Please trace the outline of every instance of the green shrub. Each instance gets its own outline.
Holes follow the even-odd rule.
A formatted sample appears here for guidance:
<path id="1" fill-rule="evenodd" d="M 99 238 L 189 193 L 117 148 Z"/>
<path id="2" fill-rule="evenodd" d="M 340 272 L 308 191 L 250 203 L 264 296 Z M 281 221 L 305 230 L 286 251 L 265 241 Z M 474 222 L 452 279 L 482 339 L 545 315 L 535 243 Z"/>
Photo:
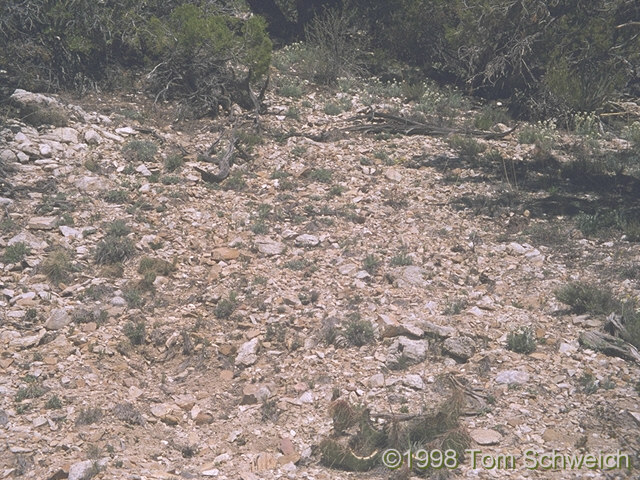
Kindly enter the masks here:
<path id="1" fill-rule="evenodd" d="M 144 343 L 146 335 L 146 326 L 144 321 L 140 320 L 136 321 L 129 321 L 125 324 L 123 328 L 123 332 L 129 340 L 132 345 L 140 345 Z"/>
<path id="2" fill-rule="evenodd" d="M 165 159 L 164 163 L 164 167 L 167 172 L 173 172 L 179 169 L 183 166 L 184 162 L 182 155 L 170 155 Z"/>
<path id="3" fill-rule="evenodd" d="M 73 270 L 70 254 L 66 250 L 60 249 L 49 254 L 42 264 L 42 271 L 50 281 L 56 284 L 67 280 Z"/>
<path id="4" fill-rule="evenodd" d="M 554 291 L 557 300 L 569 306 L 574 313 L 579 314 L 587 313 L 596 314 L 607 315 L 614 311 L 620 307 L 619 303 L 612 294 L 611 290 L 580 282 L 573 282 L 559 288 Z"/>
<path id="5" fill-rule="evenodd" d="M 228 319 L 237 307 L 237 302 L 235 294 L 232 292 L 228 298 L 219 300 L 214 311 L 214 315 L 219 319 Z"/>
<path id="6" fill-rule="evenodd" d="M 314 169 L 309 172 L 309 178 L 314 181 L 324 183 L 330 183 L 332 179 L 333 173 L 331 170 L 322 168 Z"/>
<path id="7" fill-rule="evenodd" d="M 375 274 L 378 269 L 380 265 L 380 261 L 374 254 L 370 254 L 365 257 L 363 264 L 363 269 L 370 274 Z"/>
<path id="8" fill-rule="evenodd" d="M 104 200 L 109 203 L 120 204 L 125 204 L 128 200 L 128 192 L 125 190 L 111 190 L 104 195 Z"/>
<path id="9" fill-rule="evenodd" d="M 474 138 L 455 135 L 448 139 L 449 144 L 461 157 L 471 159 L 477 158 L 478 155 L 486 150 L 486 145 L 477 141 Z"/>
<path id="10" fill-rule="evenodd" d="M 147 257 L 143 257 L 140 261 L 138 269 L 138 273 L 145 274 L 150 272 L 155 275 L 168 276 L 175 270 L 175 265 L 172 263 L 165 260 L 159 258 Z"/>
<path id="11" fill-rule="evenodd" d="M 106 226 L 106 232 L 108 236 L 119 237 L 124 237 L 131 233 L 131 228 L 127 225 L 125 221 L 120 219 L 114 221 L 110 223 Z"/>
<path id="12" fill-rule="evenodd" d="M 510 332 L 507 337 L 507 345 L 508 349 L 517 353 L 529 354 L 536 350 L 536 340 L 534 332 L 529 326 L 525 328 L 519 328 Z"/>
<path id="13" fill-rule="evenodd" d="M 370 321 L 364 320 L 358 318 L 354 318 L 348 321 L 344 329 L 344 336 L 351 345 L 358 346 L 362 346 L 371 343 L 374 339 L 375 336 L 373 327 Z"/>
<path id="14" fill-rule="evenodd" d="M 322 84 L 335 84 L 340 77 L 349 77 L 357 75 L 363 72 L 363 48 L 364 44 L 361 33 L 357 30 L 354 12 L 346 9 L 330 9 L 315 17 L 305 29 L 306 46 L 310 49 L 310 54 L 306 59 L 303 67 L 311 79 Z"/>
<path id="15" fill-rule="evenodd" d="M 153 161 L 158 150 L 158 148 L 156 144 L 152 142 L 143 140 L 131 140 L 121 148 L 123 155 L 128 161 L 149 162 Z"/>
<path id="16" fill-rule="evenodd" d="M 103 417 L 103 411 L 98 407 L 87 407 L 80 410 L 76 419 L 76 425 L 88 425 L 96 423 L 100 421 Z"/>
<path id="17" fill-rule="evenodd" d="M 95 257 L 96 263 L 100 265 L 108 265 L 123 262 L 135 254 L 135 247 L 131 239 L 123 237 L 119 237 L 111 235 L 107 235 L 104 239 L 99 242 L 96 248 Z"/>
<path id="18" fill-rule="evenodd" d="M 6 247 L 2 258 L 5 263 L 17 263 L 22 261 L 30 252 L 30 247 L 26 244 L 22 242 L 18 242 L 14 244 Z"/>

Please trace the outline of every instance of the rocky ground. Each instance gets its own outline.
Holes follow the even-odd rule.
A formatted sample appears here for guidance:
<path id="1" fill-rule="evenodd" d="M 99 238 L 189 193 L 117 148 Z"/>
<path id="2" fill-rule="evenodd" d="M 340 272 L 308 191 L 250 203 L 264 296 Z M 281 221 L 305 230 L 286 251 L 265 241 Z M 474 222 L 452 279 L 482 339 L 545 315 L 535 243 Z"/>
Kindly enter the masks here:
<path id="1" fill-rule="evenodd" d="M 327 454 L 327 441 L 346 441 L 359 425 L 336 426 L 338 405 L 367 406 L 365 417 L 377 429 L 430 413 L 462 392 L 465 401 L 451 427 L 486 457 L 484 466 L 468 452 L 455 469 L 426 472 L 432 478 L 639 478 L 640 452 L 639 363 L 582 347 L 578 338 L 587 330 L 603 331 L 604 315 L 574 314 L 554 296 L 554 290 L 572 281 L 610 285 L 621 299 L 638 297 L 639 246 L 614 231 L 608 238 L 585 237 L 554 188 L 527 188 L 541 173 L 521 170 L 522 165 L 568 160 L 560 150 L 547 158 L 513 134 L 497 140 L 474 140 L 486 153 L 463 156 L 451 138 L 350 132 L 325 139 L 320 133 L 353 125 L 352 116 L 366 108 L 358 94 L 338 94 L 342 112 L 326 108 L 336 93 L 307 85 L 299 98 L 270 94 L 257 126 L 252 113 L 234 112 L 240 152 L 228 178 L 219 184 L 205 183 L 193 166 L 216 171 L 200 157 L 219 137 L 218 152 L 225 152 L 231 122 L 228 117 L 187 123 L 174 121 L 172 106 L 155 107 L 138 97 L 66 99 L 17 92 L 12 100 L 31 115 L 47 115 L 38 127 L 9 116 L 0 127 L 3 217 L 0 238 L 0 478 L 263 479 L 410 478 L 408 471 L 384 468 L 380 459 L 364 472 L 346 472 L 338 456 Z M 526 451 L 570 455 L 627 453 L 633 469 L 527 469 Z M 509 350 L 509 335 L 518 332 L 537 348 L 529 353 Z M 408 106 L 393 96 L 368 107 L 402 113 Z M 490 464 L 500 455 L 515 455 L 515 469 Z M 626 142 L 608 137 L 605 149 L 628 149 Z M 493 152 L 493 166 L 477 160 Z M 584 191 L 576 201 L 597 198 Z M 566 136 L 558 141 L 569 145 L 576 139 Z"/>

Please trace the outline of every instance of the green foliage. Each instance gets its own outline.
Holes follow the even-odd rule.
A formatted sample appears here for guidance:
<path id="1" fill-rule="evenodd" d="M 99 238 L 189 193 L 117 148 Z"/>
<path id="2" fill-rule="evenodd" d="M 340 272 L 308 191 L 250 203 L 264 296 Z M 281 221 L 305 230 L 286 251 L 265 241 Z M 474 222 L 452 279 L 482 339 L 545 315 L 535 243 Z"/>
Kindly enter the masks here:
<path id="1" fill-rule="evenodd" d="M 184 162 L 183 157 L 179 155 L 170 155 L 165 159 L 164 163 L 164 167 L 167 172 L 173 172 L 179 169 L 183 166 Z"/>
<path id="2" fill-rule="evenodd" d="M 158 149 L 156 144 L 150 141 L 138 140 L 132 140 L 123 146 L 122 151 L 124 158 L 130 161 L 147 162 L 153 161 Z"/>
<path id="3" fill-rule="evenodd" d="M 144 343 L 146 335 L 146 327 L 144 321 L 140 320 L 138 321 L 129 321 L 125 324 L 123 328 L 123 332 L 127 338 L 128 338 L 132 345 L 140 345 Z"/>
<path id="4" fill-rule="evenodd" d="M 268 71 L 272 46 L 267 34 L 264 20 L 260 16 L 232 15 L 216 2 L 193 0 L 186 2 L 152 0 L 148 2 L 121 0 L 117 2 L 96 2 L 88 0 L 27 0 L 23 2 L 0 2 L 0 62 L 17 85 L 30 90 L 68 88 L 75 88 L 83 92 L 99 85 L 115 86 L 124 84 L 131 68 L 145 68 L 148 72 L 148 87 L 153 95 L 198 101 L 209 99 L 210 103 L 200 106 L 204 111 L 216 107 L 224 93 L 229 91 L 234 102 L 240 76 L 250 82 L 260 80 Z"/>
<path id="5" fill-rule="evenodd" d="M 26 255 L 30 254 L 30 250 L 29 246 L 22 242 L 15 243 L 6 247 L 2 258 L 4 263 L 17 263 L 22 261 Z"/>
<path id="6" fill-rule="evenodd" d="M 354 318 L 348 321 L 344 329 L 344 335 L 350 344 L 356 346 L 362 346 L 371 343 L 374 339 L 374 331 L 371 322 L 357 318 Z"/>
<path id="7" fill-rule="evenodd" d="M 528 327 L 525 328 L 516 329 L 510 332 L 507 337 L 507 345 L 508 349 L 517 353 L 529 354 L 536 350 L 536 339 L 533 330 Z"/>
<path id="8" fill-rule="evenodd" d="M 63 249 L 59 249 L 49 254 L 42 264 L 42 271 L 50 281 L 56 284 L 67 280 L 72 272 L 73 267 L 69 253 Z"/>
<path id="9" fill-rule="evenodd" d="M 589 284 L 578 282 L 573 282 L 556 289 L 554 293 L 557 299 L 561 302 L 571 307 L 572 311 L 577 314 L 589 313 L 597 315 L 607 315 L 620 307 L 619 301 L 617 301 L 610 290 L 602 288 Z"/>
<path id="10" fill-rule="evenodd" d="M 96 263 L 100 265 L 108 265 L 122 262 L 133 256 L 135 252 L 135 247 L 131 239 L 112 235 L 107 235 L 104 239 L 99 242 L 96 248 L 95 257 Z"/>
<path id="11" fill-rule="evenodd" d="M 461 157 L 469 159 L 477 158 L 479 154 L 486 150 L 486 145 L 470 137 L 464 137 L 459 135 L 455 135 L 448 139 L 449 144 Z"/>
<path id="12" fill-rule="evenodd" d="M 229 318 L 236 308 L 238 303 L 235 295 L 232 291 L 228 299 L 222 299 L 218 302 L 214 311 L 214 315 L 219 319 L 225 319 Z"/>

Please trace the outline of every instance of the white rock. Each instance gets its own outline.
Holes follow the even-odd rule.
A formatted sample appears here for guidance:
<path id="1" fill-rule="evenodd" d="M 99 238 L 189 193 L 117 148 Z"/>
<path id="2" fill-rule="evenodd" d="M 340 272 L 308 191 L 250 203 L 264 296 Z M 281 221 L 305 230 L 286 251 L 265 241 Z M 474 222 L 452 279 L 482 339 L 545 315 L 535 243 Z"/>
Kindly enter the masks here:
<path id="1" fill-rule="evenodd" d="M 101 143 L 102 142 L 102 138 L 96 130 L 90 129 L 84 133 L 84 139 L 87 144 L 92 145 L 96 145 Z"/>
<path id="2" fill-rule="evenodd" d="M 507 370 L 499 373 L 496 377 L 496 383 L 503 384 L 523 384 L 529 382 L 530 375 L 526 372 L 521 371 L 517 370 Z"/>
<path id="3" fill-rule="evenodd" d="M 320 242 L 319 238 L 316 236 L 307 234 L 303 234 L 296 237 L 295 241 L 296 245 L 301 246 L 317 246 Z"/>
<path id="4" fill-rule="evenodd" d="M 367 383 L 370 388 L 377 388 L 385 386 L 385 379 L 384 374 L 380 373 L 372 375 L 368 380 Z"/>
<path id="5" fill-rule="evenodd" d="M 43 157 L 49 157 L 52 155 L 53 149 L 50 144 L 41 144 L 39 147 L 39 154 Z"/>
<path id="6" fill-rule="evenodd" d="M 58 217 L 54 216 L 48 216 L 44 217 L 33 217 L 29 219 L 28 228 L 35 230 L 50 230 L 56 227 L 58 221 Z"/>
<path id="7" fill-rule="evenodd" d="M 416 374 L 411 374 L 404 376 L 401 380 L 402 384 L 408 387 L 413 389 L 420 390 L 424 389 L 424 382 L 421 376 Z"/>
<path id="8" fill-rule="evenodd" d="M 83 236 L 82 231 L 79 230 L 65 225 L 59 227 L 59 229 L 61 233 L 65 238 L 70 238 L 68 237 L 80 239 L 84 237 Z"/>
<path id="9" fill-rule="evenodd" d="M 502 435 L 498 432 L 494 430 L 488 429 L 476 429 L 469 432 L 470 435 L 473 440 L 480 445 L 495 445 L 499 443 L 502 439 Z"/>
<path id="10" fill-rule="evenodd" d="M 254 364 L 257 360 L 257 354 L 259 347 L 259 340 L 257 336 L 256 338 L 244 343 L 239 349 L 235 361 L 235 365 L 245 366 L 249 366 Z"/>
<path id="11" fill-rule="evenodd" d="M 59 308 L 57 309 L 53 309 L 48 319 L 45 324 L 45 328 L 48 330 L 57 330 L 62 328 L 70 324 L 72 320 L 67 310 L 63 308 Z"/>
<path id="12" fill-rule="evenodd" d="M 133 127 L 127 126 L 128 127 L 124 127 L 116 128 L 115 130 L 116 134 L 123 136 L 135 135 L 137 132 Z"/>
<path id="13" fill-rule="evenodd" d="M 284 250 L 287 247 L 282 243 L 267 237 L 259 236 L 261 237 L 256 237 L 255 242 L 256 247 L 260 253 L 271 256 L 280 255 Z"/>
<path id="14" fill-rule="evenodd" d="M 148 177 L 152 175 L 152 172 L 146 167 L 147 166 L 143 164 L 141 165 L 140 165 L 135 169 L 137 172 L 142 174 L 143 176 Z"/>
<path id="15" fill-rule="evenodd" d="M 0 161 L 6 163 L 14 162 L 17 161 L 17 157 L 15 153 L 11 150 L 7 149 L 3 149 L 5 150 L 0 151 Z"/>
<path id="16" fill-rule="evenodd" d="M 8 241 L 8 245 L 13 245 L 17 243 L 24 243 L 34 250 L 43 249 L 47 247 L 48 243 L 40 239 L 33 234 L 27 231 L 25 231 L 13 237 Z"/>

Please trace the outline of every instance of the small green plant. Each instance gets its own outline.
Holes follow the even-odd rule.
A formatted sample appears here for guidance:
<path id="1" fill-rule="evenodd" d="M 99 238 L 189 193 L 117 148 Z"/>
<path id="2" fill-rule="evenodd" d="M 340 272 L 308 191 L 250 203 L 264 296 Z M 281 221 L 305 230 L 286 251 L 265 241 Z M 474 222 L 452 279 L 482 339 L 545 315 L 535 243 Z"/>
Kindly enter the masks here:
<path id="1" fill-rule="evenodd" d="M 116 220 L 106 225 L 106 233 L 108 236 L 119 237 L 124 237 L 131 233 L 131 228 L 127 225 L 125 221 L 121 220 Z"/>
<path id="2" fill-rule="evenodd" d="M 341 114 L 344 110 L 342 106 L 340 104 L 333 102 L 330 101 L 325 104 L 324 109 L 324 113 L 331 116 L 335 116 Z"/>
<path id="3" fill-rule="evenodd" d="M 486 145 L 470 137 L 465 137 L 458 135 L 454 135 L 448 139 L 448 143 L 461 157 L 471 159 L 477 158 L 479 154 L 480 154 L 486 150 Z"/>
<path id="4" fill-rule="evenodd" d="M 334 185 L 329 189 L 328 193 L 328 197 L 336 197 L 341 196 L 345 189 L 343 186 L 338 185 Z"/>
<path id="5" fill-rule="evenodd" d="M 453 300 L 449 302 L 445 307 L 443 313 L 446 315 L 457 315 L 461 313 L 467 307 L 468 303 L 467 299 L 461 297 Z"/>
<path id="6" fill-rule="evenodd" d="M 140 345 L 144 343 L 146 336 L 146 326 L 143 320 L 132 321 L 130 320 L 124 325 L 123 330 L 124 335 L 127 337 L 132 345 Z"/>
<path id="7" fill-rule="evenodd" d="M 332 179 L 333 174 L 332 170 L 321 168 L 319 169 L 314 169 L 309 173 L 309 177 L 311 180 L 323 183 L 330 183 Z"/>
<path id="8" fill-rule="evenodd" d="M 548 152 L 554 148 L 557 136 L 556 121 L 555 119 L 549 119 L 544 121 L 540 121 L 533 124 L 525 125 L 519 132 L 518 141 L 523 144 L 534 144 L 540 148 L 544 152 Z"/>
<path id="9" fill-rule="evenodd" d="M 102 265 L 110 265 L 120 263 L 132 257 L 135 253 L 135 247 L 132 240 L 128 238 L 111 235 L 108 235 L 97 244 L 94 258 L 97 264 Z"/>
<path id="10" fill-rule="evenodd" d="M 84 163 L 84 167 L 89 171 L 93 173 L 98 173 L 100 170 L 100 165 L 95 159 L 89 158 Z"/>
<path id="11" fill-rule="evenodd" d="M 264 220 L 258 220 L 251 225 L 251 230 L 254 234 L 261 235 L 268 233 L 269 229 L 269 228 L 267 224 Z"/>
<path id="12" fill-rule="evenodd" d="M 178 176 L 174 175 L 165 175 L 160 178 L 160 182 L 165 185 L 174 185 L 179 184 L 182 182 L 182 178 Z"/>
<path id="13" fill-rule="evenodd" d="M 38 398 L 44 395 L 48 390 L 42 386 L 37 378 L 30 375 L 26 375 L 23 380 L 27 384 L 24 386 L 19 388 L 16 394 L 15 399 L 16 403 L 26 399 L 33 399 Z"/>
<path id="14" fill-rule="evenodd" d="M 62 402 L 59 396 L 58 395 L 54 395 L 49 398 L 45 404 L 45 408 L 48 409 L 58 409 L 62 408 Z"/>
<path id="15" fill-rule="evenodd" d="M 230 317 L 237 307 L 237 302 L 236 295 L 233 291 L 227 299 L 223 299 L 219 300 L 214 311 L 214 315 L 219 319 L 226 319 Z"/>
<path id="16" fill-rule="evenodd" d="M 640 121 L 636 121 L 633 123 L 625 127 L 622 132 L 623 137 L 631 143 L 631 147 L 636 150 L 640 150 Z"/>
<path id="17" fill-rule="evenodd" d="M 262 420 L 265 422 L 269 421 L 275 423 L 279 418 L 281 412 L 277 405 L 277 399 L 265 399 L 261 406 L 261 412 Z"/>
<path id="18" fill-rule="evenodd" d="M 518 328 L 510 332 L 507 337 L 507 345 L 508 349 L 517 353 L 529 354 L 536 350 L 536 339 L 533 330 L 529 327 L 524 328 Z"/>
<path id="19" fill-rule="evenodd" d="M 409 266 L 413 264 L 413 258 L 409 255 L 404 252 L 398 254 L 391 258 L 389 262 L 391 266 Z"/>
<path id="20" fill-rule="evenodd" d="M 19 263 L 30 253 L 30 249 L 28 245 L 22 242 L 18 242 L 11 245 L 7 246 L 5 250 L 2 258 L 5 263 Z"/>
<path id="21" fill-rule="evenodd" d="M 235 170 L 225 181 L 222 186 L 224 190 L 241 191 L 246 187 L 246 182 L 243 177 L 241 171 Z"/>
<path id="22" fill-rule="evenodd" d="M 291 176 L 289 173 L 284 170 L 276 170 L 271 174 L 270 178 L 274 180 L 278 180 L 285 179 Z"/>
<path id="23" fill-rule="evenodd" d="M 50 281 L 56 284 L 67 280 L 73 270 L 70 254 L 65 249 L 58 249 L 49 254 L 42 264 L 42 271 Z"/>
<path id="24" fill-rule="evenodd" d="M 294 271 L 301 271 L 305 269 L 309 266 L 310 262 L 308 260 L 304 259 L 294 259 L 289 261 L 288 261 L 283 265 L 287 268 Z"/>
<path id="25" fill-rule="evenodd" d="M 573 115 L 571 121 L 572 119 L 573 128 L 575 133 L 581 136 L 596 138 L 600 136 L 600 121 L 598 116 L 593 112 L 578 112 Z"/>
<path id="26" fill-rule="evenodd" d="M 292 148 L 291 152 L 294 156 L 299 157 L 303 156 L 307 151 L 308 150 L 306 146 L 301 145 L 297 145 Z"/>
<path id="27" fill-rule="evenodd" d="M 96 423 L 100 421 L 103 417 L 103 411 L 98 407 L 87 407 L 80 410 L 76 419 L 76 425 L 88 425 Z"/>
<path id="28" fill-rule="evenodd" d="M 118 204 L 124 204 L 129 200 L 129 196 L 127 190 L 111 190 L 104 195 L 104 200 L 109 203 Z"/>
<path id="29" fill-rule="evenodd" d="M 370 343 L 374 340 L 375 336 L 373 327 L 370 321 L 365 320 L 355 317 L 348 321 L 344 328 L 344 336 L 351 345 L 356 346 L 362 346 Z"/>
<path id="30" fill-rule="evenodd" d="M 304 94 L 303 89 L 300 84 L 290 80 L 284 82 L 279 86 L 278 91 L 279 94 L 285 97 L 292 98 L 299 98 Z"/>
<path id="31" fill-rule="evenodd" d="M 141 140 L 132 140 L 123 146 L 122 151 L 124 158 L 129 161 L 145 162 L 149 162 L 153 161 L 158 150 L 157 145 L 153 142 Z"/>
<path id="32" fill-rule="evenodd" d="M 380 265 L 380 260 L 373 254 L 369 254 L 364 258 L 363 263 L 363 269 L 369 273 L 369 274 L 374 275 L 378 269 Z"/>
<path id="33" fill-rule="evenodd" d="M 611 290 L 580 282 L 573 282 L 556 289 L 554 293 L 557 300 L 569 306 L 574 313 L 579 314 L 588 313 L 596 315 L 607 315 L 620 307 L 620 303 L 614 297 Z"/>
<path id="34" fill-rule="evenodd" d="M 599 387 L 599 382 L 592 373 L 585 372 L 582 376 L 578 378 L 578 383 L 582 386 L 584 393 L 588 394 L 592 394 L 596 392 Z"/>
<path id="35" fill-rule="evenodd" d="M 184 162 L 182 155 L 175 154 L 173 155 L 168 155 L 164 161 L 164 167 L 165 171 L 171 173 L 179 169 L 183 166 Z"/>

